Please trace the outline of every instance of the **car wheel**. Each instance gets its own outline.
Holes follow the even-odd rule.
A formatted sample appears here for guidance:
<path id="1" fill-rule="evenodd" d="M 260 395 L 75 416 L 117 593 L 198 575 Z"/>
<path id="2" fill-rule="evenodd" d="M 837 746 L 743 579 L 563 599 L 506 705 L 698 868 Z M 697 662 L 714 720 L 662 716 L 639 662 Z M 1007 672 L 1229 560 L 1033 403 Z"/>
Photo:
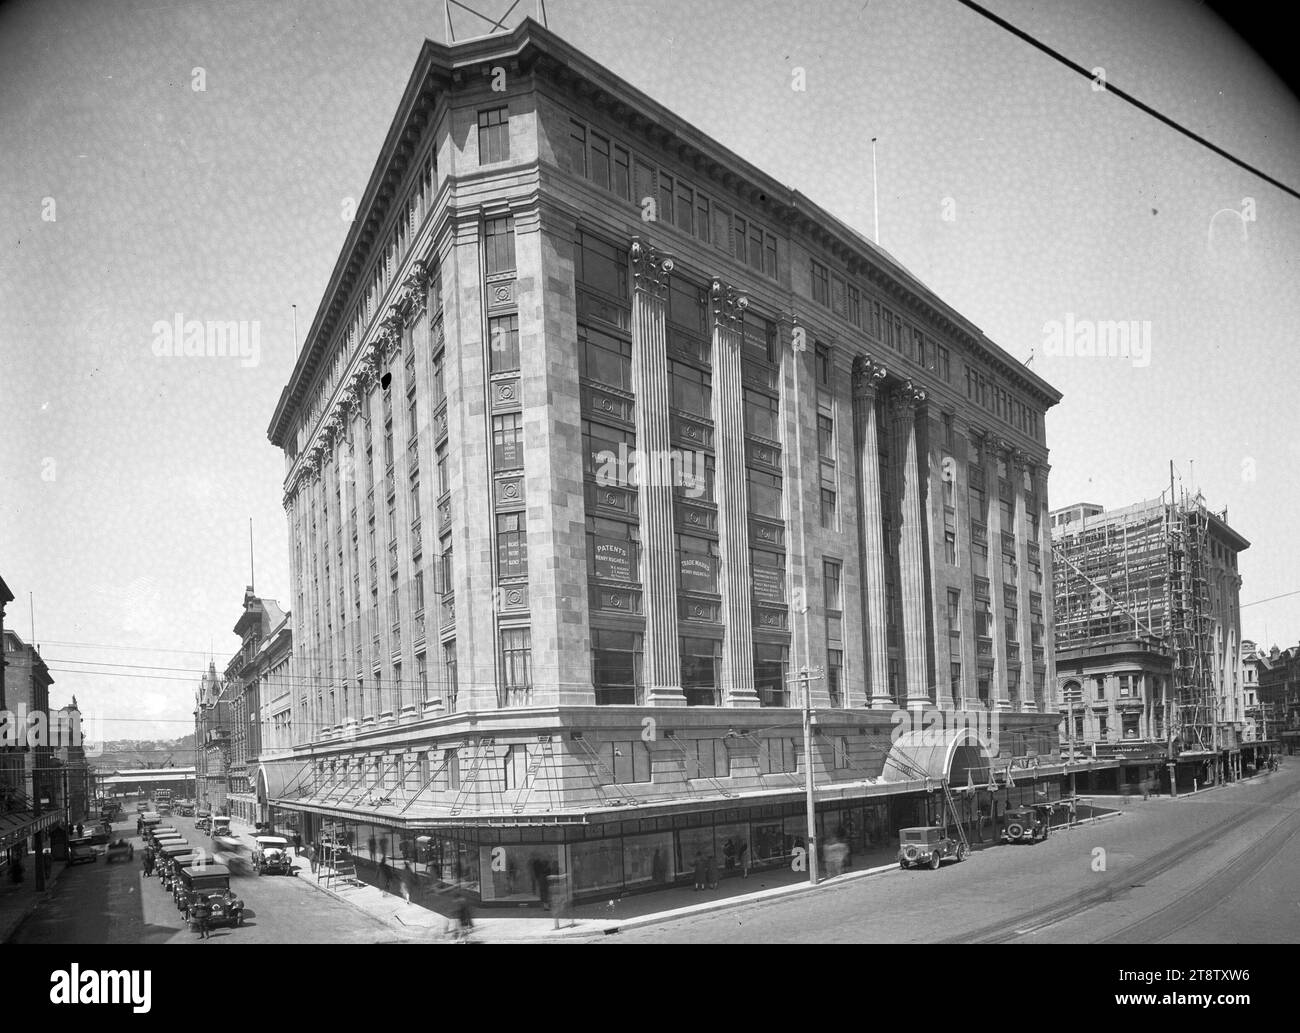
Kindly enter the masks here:
<path id="1" fill-rule="evenodd" d="M 910 866 L 905 862 L 900 860 L 899 865 L 900 870 L 907 870 Z"/>
<path id="2" fill-rule="evenodd" d="M 938 870 L 941 862 L 940 854 L 937 852 L 932 853 L 930 857 L 929 866 L 931 870 Z"/>
<path id="3" fill-rule="evenodd" d="M 957 851 L 957 860 L 960 862 L 966 860 L 969 855 L 969 849 L 965 846 L 960 846 Z"/>

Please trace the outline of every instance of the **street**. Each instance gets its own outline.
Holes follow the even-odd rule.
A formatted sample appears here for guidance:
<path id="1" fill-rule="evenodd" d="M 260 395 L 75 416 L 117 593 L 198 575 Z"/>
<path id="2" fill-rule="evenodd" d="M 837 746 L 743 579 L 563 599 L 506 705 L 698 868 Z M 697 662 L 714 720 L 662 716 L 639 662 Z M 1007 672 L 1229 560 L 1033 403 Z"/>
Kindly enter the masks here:
<path id="1" fill-rule="evenodd" d="M 1300 943 L 1300 767 L 1292 764 L 1273 774 L 1182 799 L 1133 800 L 1119 817 L 1061 832 L 1036 845 L 999 846 L 975 852 L 968 861 L 938 870 L 893 871 L 784 899 L 743 906 L 599 938 L 604 943 L 921 943 L 944 942 L 1073 943 Z"/>
<path id="2" fill-rule="evenodd" d="M 127 944 L 206 943 L 216 944 L 363 943 L 397 942 L 398 937 L 386 926 L 320 892 L 300 878 L 289 876 L 232 875 L 231 887 L 245 902 L 245 922 L 238 928 L 216 927 L 207 941 L 186 929 L 170 894 L 155 877 L 146 879 L 142 873 L 142 840 L 134 835 L 135 815 L 114 825 L 113 840 L 128 835 L 135 848 L 134 861 L 108 863 L 105 858 L 70 868 L 62 874 L 47 905 L 26 921 L 11 942 L 17 944 Z M 212 850 L 207 833 L 195 831 L 193 818 L 170 817 L 164 821 L 176 827 L 191 845 Z"/>

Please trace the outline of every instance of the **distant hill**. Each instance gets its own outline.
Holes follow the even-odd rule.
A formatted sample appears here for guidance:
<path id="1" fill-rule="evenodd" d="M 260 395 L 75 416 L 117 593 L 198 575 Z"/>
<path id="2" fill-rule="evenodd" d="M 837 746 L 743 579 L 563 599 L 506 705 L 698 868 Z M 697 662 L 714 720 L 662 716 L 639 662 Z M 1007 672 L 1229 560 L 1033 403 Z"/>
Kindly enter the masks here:
<path id="1" fill-rule="evenodd" d="M 125 740 L 105 741 L 100 755 L 92 759 L 92 766 L 99 770 L 138 769 L 169 767 L 186 767 L 194 765 L 194 735 L 192 733 L 174 740 Z"/>

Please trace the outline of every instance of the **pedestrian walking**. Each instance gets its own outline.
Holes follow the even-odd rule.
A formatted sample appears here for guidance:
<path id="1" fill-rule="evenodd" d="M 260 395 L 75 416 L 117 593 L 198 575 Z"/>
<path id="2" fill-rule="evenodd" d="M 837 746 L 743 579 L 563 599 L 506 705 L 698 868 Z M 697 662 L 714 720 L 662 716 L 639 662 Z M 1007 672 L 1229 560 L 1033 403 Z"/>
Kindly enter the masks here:
<path id="1" fill-rule="evenodd" d="M 467 942 L 473 927 L 473 918 L 472 907 L 468 895 L 463 890 L 458 893 L 456 912 L 456 933 L 458 942 Z"/>
<path id="2" fill-rule="evenodd" d="M 549 876 L 549 866 L 543 858 L 534 858 L 531 863 L 535 886 L 543 910 L 551 910 L 551 900 Z"/>
<path id="3" fill-rule="evenodd" d="M 694 888 L 696 892 L 705 889 L 706 871 L 706 864 L 701 852 L 697 851 L 695 855 L 693 863 L 694 877 Z"/>
<path id="4" fill-rule="evenodd" d="M 742 873 L 742 878 L 748 878 L 749 870 L 749 858 L 748 845 L 746 841 L 742 840 L 737 850 L 738 857 Z"/>
<path id="5" fill-rule="evenodd" d="M 711 853 L 708 858 L 706 872 L 708 889 L 716 889 L 719 881 L 718 869 L 715 856 Z"/>
<path id="6" fill-rule="evenodd" d="M 377 847 L 377 843 L 376 839 L 373 835 L 368 838 L 368 843 L 369 857 L 373 863 Z"/>
<path id="7" fill-rule="evenodd" d="M 383 892 L 387 894 L 391 893 L 392 873 L 391 867 L 387 864 L 386 856 L 382 856 L 378 868 L 378 873 L 381 883 Z"/>
<path id="8" fill-rule="evenodd" d="M 311 873 L 316 874 L 318 870 L 318 857 L 316 849 L 314 845 L 308 847 L 307 852 Z"/>
<path id="9" fill-rule="evenodd" d="M 295 832 L 293 838 L 295 857 L 301 856 L 302 852 L 302 838 L 301 834 Z"/>
<path id="10" fill-rule="evenodd" d="M 401 874 L 401 889 L 403 897 L 406 902 L 410 902 L 412 894 L 412 885 L 414 881 L 415 874 L 409 859 L 403 862 L 403 870 Z"/>

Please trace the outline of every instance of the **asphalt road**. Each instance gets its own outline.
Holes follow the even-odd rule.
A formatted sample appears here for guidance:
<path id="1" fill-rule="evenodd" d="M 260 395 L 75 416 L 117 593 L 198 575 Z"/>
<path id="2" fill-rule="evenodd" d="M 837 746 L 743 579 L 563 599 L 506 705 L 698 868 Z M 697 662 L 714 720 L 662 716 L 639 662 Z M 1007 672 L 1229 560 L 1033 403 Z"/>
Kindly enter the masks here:
<path id="1" fill-rule="evenodd" d="M 135 834 L 135 816 L 114 825 L 113 840 L 126 836 L 135 844 L 135 861 L 107 863 L 105 857 L 64 870 L 47 904 L 25 922 L 10 942 L 18 944 L 116 944 L 195 943 L 205 945 L 241 943 L 287 944 L 294 943 L 362 943 L 397 942 L 398 938 L 387 926 L 330 897 L 294 876 L 233 876 L 231 887 L 245 903 L 245 924 L 237 928 L 215 927 L 210 939 L 202 940 L 186 929 L 169 891 L 165 891 L 157 878 L 144 878 L 142 871 L 142 841 Z M 191 844 L 211 850 L 211 842 L 205 833 L 194 831 L 193 819 L 174 817 L 169 820 Z"/>
<path id="2" fill-rule="evenodd" d="M 1181 799 L 1132 800 L 1118 817 L 1058 833 L 1036 845 L 997 846 L 978 851 L 962 864 L 946 864 L 939 870 L 893 871 L 792 896 L 600 937 L 602 943 L 927 943 L 931 942 L 1080 943 L 1300 943 L 1300 765 L 1292 761 L 1277 773 Z"/>

